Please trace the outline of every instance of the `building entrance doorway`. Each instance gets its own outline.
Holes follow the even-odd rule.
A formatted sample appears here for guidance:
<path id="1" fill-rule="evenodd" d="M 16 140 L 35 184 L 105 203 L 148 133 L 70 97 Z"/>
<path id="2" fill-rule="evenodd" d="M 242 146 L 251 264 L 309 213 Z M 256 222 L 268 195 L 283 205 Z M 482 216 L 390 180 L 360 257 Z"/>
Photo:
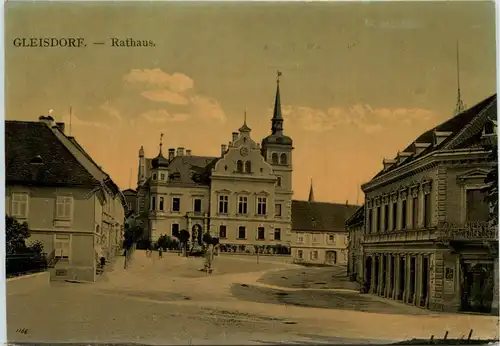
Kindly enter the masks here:
<path id="1" fill-rule="evenodd" d="M 461 264 L 461 310 L 466 311 L 484 313 L 490 313 L 493 299 L 494 281 L 494 271 L 493 262 L 467 261 L 463 261 Z"/>
<path id="2" fill-rule="evenodd" d="M 326 253 L 326 257 L 325 259 L 327 264 L 336 264 L 337 262 L 337 252 L 335 251 L 327 251 Z"/>

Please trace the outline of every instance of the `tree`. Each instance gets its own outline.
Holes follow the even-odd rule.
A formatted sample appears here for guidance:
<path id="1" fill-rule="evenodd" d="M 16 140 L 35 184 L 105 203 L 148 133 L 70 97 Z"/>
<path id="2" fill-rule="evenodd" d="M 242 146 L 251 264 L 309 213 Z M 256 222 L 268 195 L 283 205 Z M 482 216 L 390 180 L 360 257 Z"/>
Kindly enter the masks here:
<path id="1" fill-rule="evenodd" d="M 172 235 L 178 239 L 181 246 L 182 251 L 184 251 L 184 255 L 187 257 L 188 256 L 187 247 L 190 237 L 190 235 L 188 231 L 184 229 L 180 231 L 175 230 Z"/>
<path id="2" fill-rule="evenodd" d="M 20 223 L 12 217 L 6 215 L 6 254 L 15 254 L 26 253 L 28 249 L 26 245 L 26 240 L 30 235 L 28 224 L 26 222 Z"/>
<path id="3" fill-rule="evenodd" d="M 158 239 L 156 243 L 156 248 L 169 249 L 172 247 L 173 243 L 173 239 L 170 237 L 164 234 L 162 234 Z"/>
<path id="4" fill-rule="evenodd" d="M 490 150 L 489 159 L 493 163 L 493 167 L 487 175 L 484 182 L 487 186 L 483 189 L 486 193 L 486 199 L 489 203 L 490 207 L 490 211 L 489 220 L 492 226 L 498 226 L 498 149 L 496 143 L 494 144 L 486 145 L 485 148 L 486 150 Z"/>

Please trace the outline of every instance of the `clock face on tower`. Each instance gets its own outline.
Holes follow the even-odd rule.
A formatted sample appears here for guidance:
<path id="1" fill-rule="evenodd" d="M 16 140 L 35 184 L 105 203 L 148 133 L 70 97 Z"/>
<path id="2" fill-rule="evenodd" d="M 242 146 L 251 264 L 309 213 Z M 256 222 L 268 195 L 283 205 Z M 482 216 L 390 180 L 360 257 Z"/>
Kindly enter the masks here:
<path id="1" fill-rule="evenodd" d="M 243 156 L 249 155 L 248 154 L 248 148 L 244 147 L 243 146 L 240 150 L 240 154 Z"/>

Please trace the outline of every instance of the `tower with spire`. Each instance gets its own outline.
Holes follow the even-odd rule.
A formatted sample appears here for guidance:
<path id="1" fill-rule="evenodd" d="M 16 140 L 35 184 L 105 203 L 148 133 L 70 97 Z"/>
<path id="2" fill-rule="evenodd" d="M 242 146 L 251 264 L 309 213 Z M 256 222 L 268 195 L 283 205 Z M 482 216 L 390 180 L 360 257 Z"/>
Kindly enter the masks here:
<path id="1" fill-rule="evenodd" d="M 314 202 L 314 196 L 313 185 L 312 180 L 311 178 L 310 187 L 310 188 L 308 200 L 310 203 L 313 202 Z"/>
<path id="2" fill-rule="evenodd" d="M 453 115 L 457 115 L 465 111 L 466 107 L 462 100 L 461 96 L 460 81 L 460 75 L 459 54 L 459 47 L 458 42 L 457 40 L 456 49 L 456 59 L 457 79 L 457 100 Z"/>
<path id="3" fill-rule="evenodd" d="M 273 115 L 271 121 L 271 134 L 262 140 L 261 148 L 261 152 L 267 162 L 271 165 L 274 172 L 277 177 L 276 190 L 276 200 L 283 204 L 283 218 L 291 218 L 292 184 L 292 160 L 293 142 L 291 138 L 285 135 L 284 123 L 284 119 L 282 115 L 280 88 L 280 78 L 282 73 L 278 70 L 276 81 L 276 89 Z"/>

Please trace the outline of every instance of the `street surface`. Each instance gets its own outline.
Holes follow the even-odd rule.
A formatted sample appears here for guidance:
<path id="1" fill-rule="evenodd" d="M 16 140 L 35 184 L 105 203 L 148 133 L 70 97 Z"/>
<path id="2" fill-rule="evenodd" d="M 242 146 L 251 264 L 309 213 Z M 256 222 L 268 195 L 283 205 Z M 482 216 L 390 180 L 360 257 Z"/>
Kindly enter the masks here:
<path id="1" fill-rule="evenodd" d="M 12 342 L 131 342 L 151 344 L 199 344 L 340 343 L 381 343 L 416 338 L 442 337 L 449 330 L 449 338 L 459 338 L 474 329 L 473 338 L 493 338 L 498 336 L 497 318 L 489 316 L 434 313 L 381 298 L 357 293 L 355 284 L 347 281 L 344 267 L 326 268 L 309 268 L 291 264 L 286 258 L 261 256 L 258 263 L 253 256 L 223 255 L 214 258 L 214 274 L 208 276 L 202 271 L 204 259 L 183 257 L 167 252 L 161 260 L 155 252 L 150 259 L 143 251 L 137 251 L 129 268 L 124 270 L 123 257 L 118 257 L 115 262 L 96 283 L 52 283 L 50 288 L 25 294 L 10 292 L 7 297 L 8 338 Z M 15 332 L 26 328 L 26 334 Z"/>

